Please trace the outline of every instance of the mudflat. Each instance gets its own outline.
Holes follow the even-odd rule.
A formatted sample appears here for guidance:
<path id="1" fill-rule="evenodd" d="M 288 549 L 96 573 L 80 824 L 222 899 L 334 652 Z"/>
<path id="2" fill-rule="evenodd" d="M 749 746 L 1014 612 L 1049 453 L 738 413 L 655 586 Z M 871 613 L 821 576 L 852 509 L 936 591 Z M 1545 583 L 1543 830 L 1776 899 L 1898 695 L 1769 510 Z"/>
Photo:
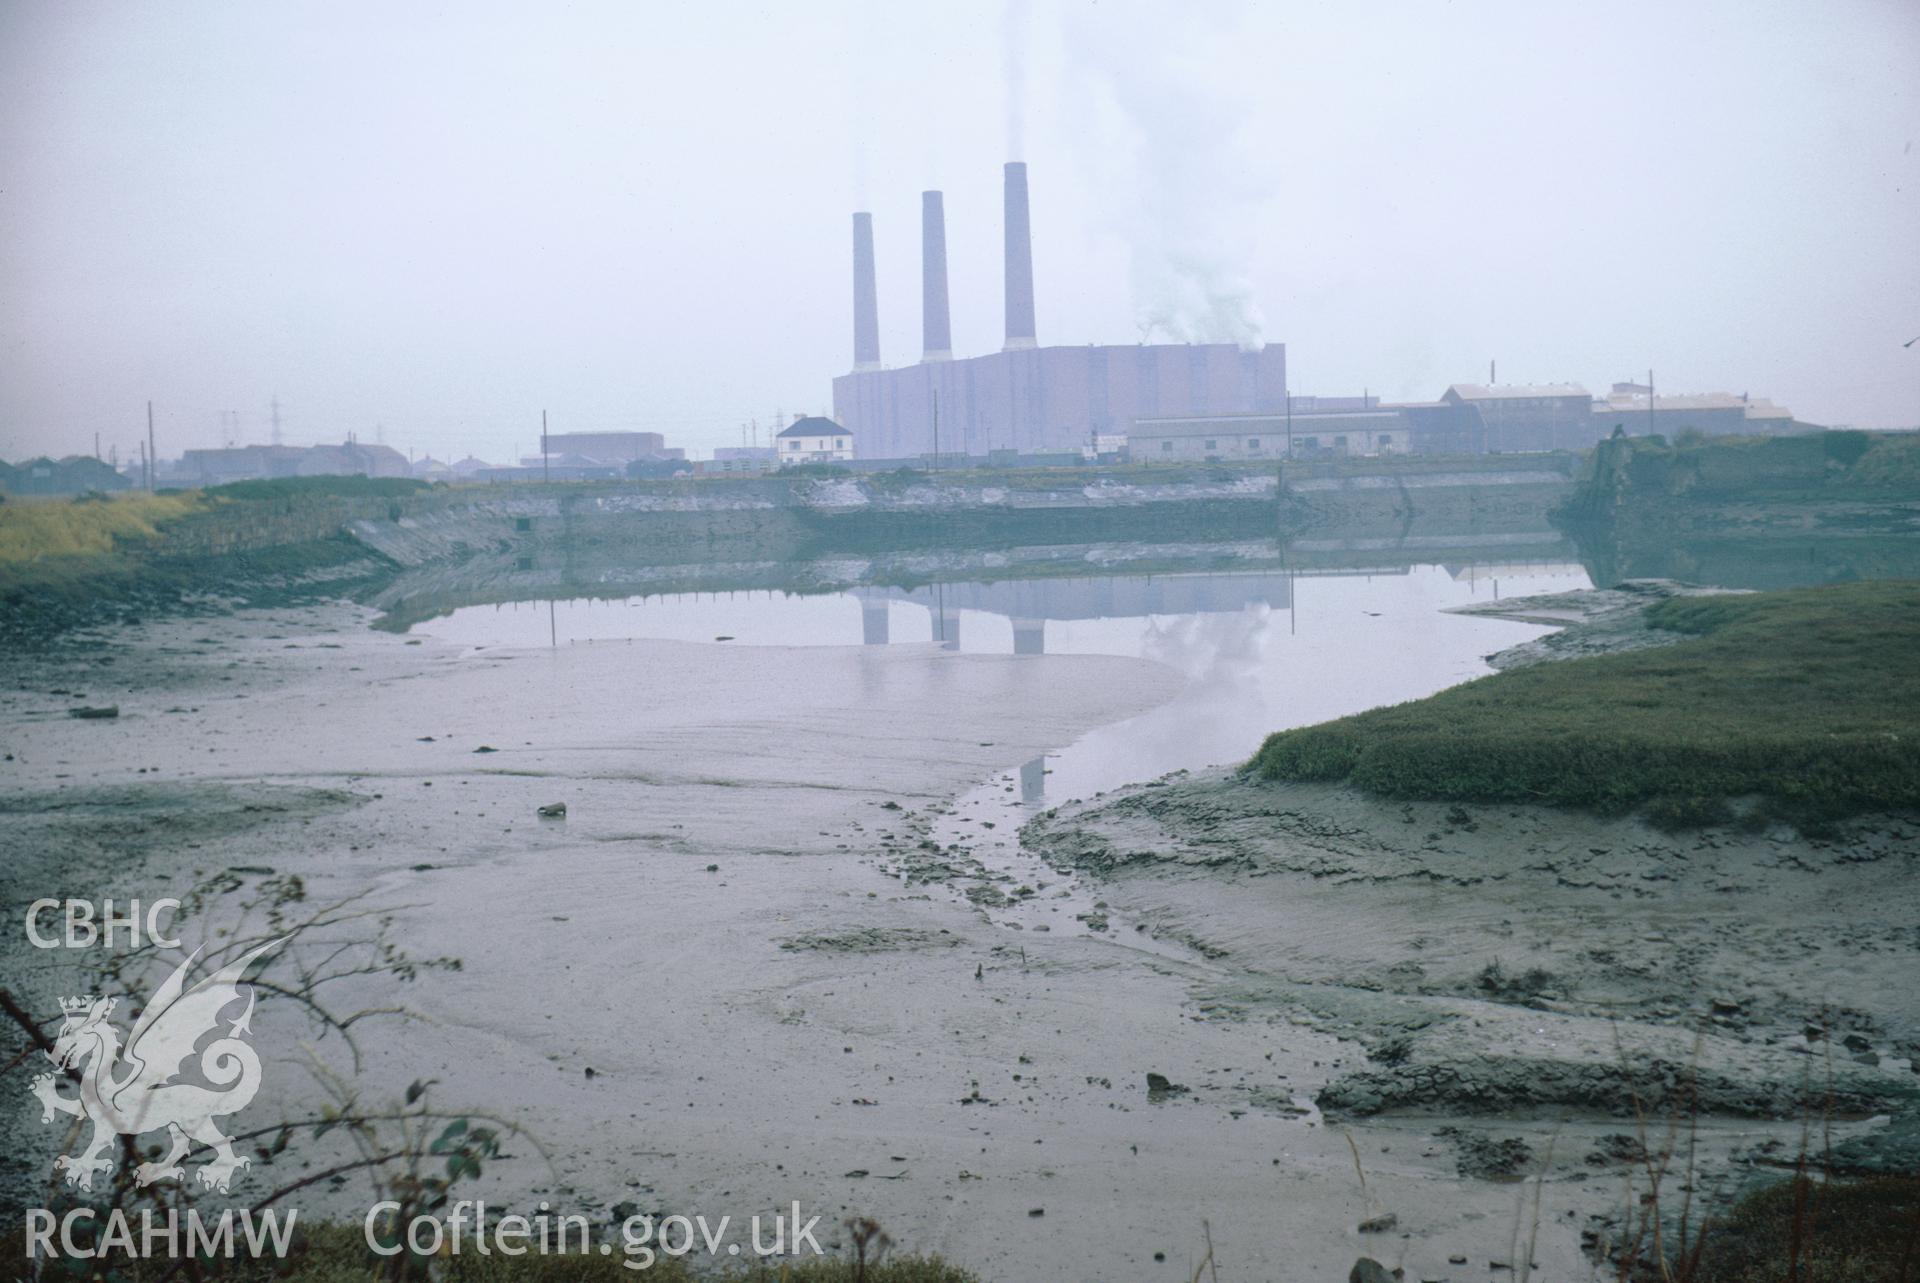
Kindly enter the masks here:
<path id="1" fill-rule="evenodd" d="M 1039 754 L 1170 698 L 1180 679 L 1155 663 L 1111 657 L 962 655 L 917 645 L 857 649 L 610 642 L 548 650 L 479 649 L 373 632 L 359 608 L 323 605 L 115 628 L 74 647 L 7 658 L 1 819 L 11 906 L 32 895 L 166 896 L 221 872 L 241 888 L 296 874 L 315 900 L 365 894 L 412 955 L 462 964 L 343 989 L 341 1002 L 414 1012 L 361 1026 L 357 1090 L 370 1100 L 428 1079 L 439 1102 L 513 1118 L 531 1138 L 471 1192 L 506 1205 L 750 1214 L 800 1201 L 832 1227 L 854 1212 L 878 1217 L 897 1241 L 1000 1277 L 1070 1277 L 1087 1269 L 1184 1278 L 1202 1249 L 1201 1208 L 1221 1262 L 1283 1276 L 1344 1271 L 1360 1253 L 1437 1278 L 1455 1257 L 1583 1270 L 1582 1231 L 1605 1233 L 1644 1152 L 1672 1134 L 1657 1091 L 1652 1128 L 1635 1123 L 1636 1063 L 1670 1086 L 1683 1065 L 1711 1092 L 1687 1129 L 1710 1185 L 1731 1191 L 1753 1167 L 1792 1161 L 1808 1085 L 1832 1081 L 1834 1143 L 1872 1142 L 1910 1088 L 1915 1015 L 1899 984 L 1916 949 L 1906 830 L 1864 827 L 1826 844 L 1779 834 L 1658 839 L 1628 823 L 1384 804 L 1318 786 L 1255 785 L 1226 774 L 1175 779 L 1055 811 L 1028 826 L 1028 852 L 1056 868 L 1035 895 L 1097 905 L 1099 931 L 1018 930 L 967 867 L 989 844 L 954 837 L 959 802 Z M 258 1110 L 296 1116 L 319 1100 L 299 1018 L 261 1013 L 256 1040 L 271 1063 Z M 58 1140 L 29 1101 L 4 1114 L 10 1201 L 44 1184 Z M 38 1009 L 66 991 L 74 961 L 18 948 L 5 959 L 10 986 Z M 357 1215 L 356 1189 L 318 1189 L 314 1214 Z M 115 720 L 73 720 L 73 703 L 118 705 Z M 311 1052 L 340 1070 L 345 1051 L 324 1039 Z"/>

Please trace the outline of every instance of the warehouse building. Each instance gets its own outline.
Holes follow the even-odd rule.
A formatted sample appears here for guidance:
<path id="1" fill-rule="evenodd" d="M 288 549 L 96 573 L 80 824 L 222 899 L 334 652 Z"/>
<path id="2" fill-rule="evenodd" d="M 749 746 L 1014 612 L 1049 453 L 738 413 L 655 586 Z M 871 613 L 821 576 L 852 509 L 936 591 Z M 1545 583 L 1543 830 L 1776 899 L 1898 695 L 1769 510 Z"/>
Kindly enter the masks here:
<path id="1" fill-rule="evenodd" d="M 1210 461 L 1240 461 L 1299 457 L 1391 455 L 1411 450 L 1410 424 L 1397 410 L 1378 408 L 1370 410 L 1267 414 L 1156 417 L 1135 419 L 1129 439 L 1129 454 L 1134 463 Z"/>

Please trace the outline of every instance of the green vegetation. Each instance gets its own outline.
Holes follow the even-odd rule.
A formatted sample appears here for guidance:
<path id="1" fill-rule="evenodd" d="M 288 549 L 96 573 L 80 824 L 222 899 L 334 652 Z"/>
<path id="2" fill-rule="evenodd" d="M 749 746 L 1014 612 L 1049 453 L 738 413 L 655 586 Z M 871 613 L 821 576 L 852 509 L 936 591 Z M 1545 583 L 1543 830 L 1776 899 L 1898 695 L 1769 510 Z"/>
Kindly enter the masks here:
<path id="1" fill-rule="evenodd" d="M 356 475 L 318 475 L 310 476 L 238 481 L 211 488 L 204 493 L 213 498 L 257 501 L 315 497 L 374 498 L 398 498 L 431 488 L 431 482 L 410 478 L 379 478 Z"/>
<path id="2" fill-rule="evenodd" d="M 1920 433 L 1869 433 L 1849 429 L 1780 437 L 1712 437 L 1684 431 L 1671 443 L 1660 436 L 1609 439 L 1593 449 L 1581 471 L 1580 485 L 1561 515 L 1574 521 L 1604 509 L 1625 495 L 1702 498 L 1750 501 L 1869 501 L 1909 497 L 1920 487 Z"/>
<path id="3" fill-rule="evenodd" d="M 1906 1280 L 1920 1278 L 1920 1178 L 1905 1176 L 1823 1184 L 1800 1178 L 1771 1185 L 1743 1199 L 1723 1224 L 1710 1228 L 1700 1240 L 1698 1260 L 1669 1276 L 1685 1283 L 1845 1283 L 1871 1279 Z"/>
<path id="4" fill-rule="evenodd" d="M 1881 434 L 1871 437 L 1872 446 L 1849 464 L 1851 477 L 1865 485 L 1911 487 L 1920 486 L 1920 431 L 1895 434 Z M 1828 436 L 1867 436 L 1861 433 L 1834 434 Z"/>
<path id="5" fill-rule="evenodd" d="M 1269 780 L 1340 781 L 1392 798 L 1491 802 L 1533 802 L 1619 813 L 1645 806 L 1653 820 L 1678 826 L 1731 819 L 1733 800 L 1757 795 L 1763 803 L 1750 817 L 1778 816 L 1805 826 L 1872 811 L 1920 808 L 1920 582 L 1876 582 L 1726 597 L 1669 599 L 1648 610 L 1647 624 L 1690 637 L 1670 647 L 1547 664 L 1488 676 L 1422 700 L 1269 736 L 1247 769 Z"/>

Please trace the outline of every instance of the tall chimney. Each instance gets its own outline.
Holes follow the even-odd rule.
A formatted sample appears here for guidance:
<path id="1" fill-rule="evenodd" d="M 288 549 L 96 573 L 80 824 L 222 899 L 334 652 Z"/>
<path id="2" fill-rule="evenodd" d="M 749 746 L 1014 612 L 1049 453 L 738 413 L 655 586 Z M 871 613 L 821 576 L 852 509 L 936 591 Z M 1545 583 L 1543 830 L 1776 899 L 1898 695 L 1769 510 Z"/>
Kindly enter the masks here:
<path id="1" fill-rule="evenodd" d="M 870 212 L 855 212 L 853 216 L 854 371 L 876 370 L 880 368 L 880 355 L 877 314 L 877 294 L 872 219 Z"/>
<path id="2" fill-rule="evenodd" d="M 923 362 L 946 361 L 952 358 L 947 282 L 946 250 L 942 192 L 926 190 L 923 195 Z"/>
<path id="3" fill-rule="evenodd" d="M 1031 349 L 1037 346 L 1034 306 L 1027 168 L 1025 162 L 1008 162 L 1004 168 L 1005 286 L 1006 350 Z"/>

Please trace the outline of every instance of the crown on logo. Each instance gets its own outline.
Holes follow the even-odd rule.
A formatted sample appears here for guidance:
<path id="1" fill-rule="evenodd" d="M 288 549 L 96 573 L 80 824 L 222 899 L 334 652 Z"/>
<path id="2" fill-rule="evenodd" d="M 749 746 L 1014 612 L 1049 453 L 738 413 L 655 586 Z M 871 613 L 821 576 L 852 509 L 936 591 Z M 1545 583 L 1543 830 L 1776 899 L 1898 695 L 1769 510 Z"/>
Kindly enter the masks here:
<path id="1" fill-rule="evenodd" d="M 70 998 L 61 998 L 62 1011 L 69 1016 L 85 1014 L 90 1008 L 94 1000 L 91 996 L 81 996 Z"/>

